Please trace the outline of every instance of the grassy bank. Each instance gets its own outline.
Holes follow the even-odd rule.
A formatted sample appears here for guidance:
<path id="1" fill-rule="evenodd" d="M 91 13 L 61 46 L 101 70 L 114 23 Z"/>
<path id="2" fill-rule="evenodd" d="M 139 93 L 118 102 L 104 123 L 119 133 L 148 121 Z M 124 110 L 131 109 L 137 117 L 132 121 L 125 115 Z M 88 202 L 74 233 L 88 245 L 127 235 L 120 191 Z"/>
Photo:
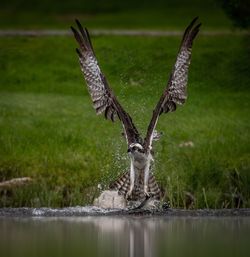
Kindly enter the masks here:
<path id="1" fill-rule="evenodd" d="M 0 206 L 63 206 L 90 203 L 97 192 L 98 183 L 106 185 L 120 173 L 127 169 L 129 162 L 126 153 L 126 146 L 121 135 L 121 127 L 119 122 L 113 124 L 100 117 L 96 117 L 79 69 L 78 62 L 74 51 L 75 45 L 73 38 L 64 37 L 24 38 L 1 38 L 0 45 L 1 68 L 0 75 L 0 181 L 17 177 L 30 176 L 35 180 L 28 186 L 13 190 L 1 191 Z M 178 108 L 177 112 L 162 116 L 157 129 L 165 134 L 155 145 L 156 158 L 154 169 L 158 180 L 166 191 L 166 198 L 175 207 L 186 206 L 189 191 L 196 199 L 194 208 L 213 207 L 250 207 L 250 182 L 249 105 L 250 100 L 249 89 L 249 39 L 241 36 L 200 37 L 195 42 L 190 73 L 188 102 L 184 107 Z M 95 37 L 93 41 L 98 59 L 119 100 L 131 114 L 135 123 L 144 134 L 153 109 L 164 87 L 176 55 L 180 38 L 114 37 Z M 179 145 L 188 141 L 193 141 L 193 147 Z"/>

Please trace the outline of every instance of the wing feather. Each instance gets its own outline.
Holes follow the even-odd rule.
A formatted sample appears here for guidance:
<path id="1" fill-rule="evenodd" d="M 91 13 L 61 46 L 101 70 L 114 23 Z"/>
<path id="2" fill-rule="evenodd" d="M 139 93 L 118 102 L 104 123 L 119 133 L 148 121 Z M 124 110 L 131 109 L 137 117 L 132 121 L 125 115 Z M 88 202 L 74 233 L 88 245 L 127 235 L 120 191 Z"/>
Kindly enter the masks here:
<path id="1" fill-rule="evenodd" d="M 153 112 L 153 115 L 148 128 L 146 137 L 144 141 L 144 148 L 149 152 L 152 146 L 153 134 L 159 117 L 162 113 L 166 113 L 175 111 L 178 105 L 184 104 L 187 98 L 187 91 L 188 73 L 191 57 L 192 44 L 194 39 L 199 31 L 200 23 L 198 25 L 194 26 L 198 18 L 197 16 L 190 24 L 186 29 L 183 36 L 178 54 L 171 74 L 166 88 L 162 95 Z"/>
<path id="2" fill-rule="evenodd" d="M 98 115 L 104 113 L 105 118 L 110 120 L 114 122 L 116 117 L 120 119 L 123 125 L 124 131 L 126 135 L 127 143 L 129 144 L 140 141 L 140 136 L 128 113 L 126 113 L 118 101 L 110 88 L 108 83 L 99 66 L 96 58 L 90 38 L 89 34 L 86 28 L 83 28 L 78 20 L 76 20 L 78 30 L 72 27 L 71 28 L 75 37 L 80 47 L 76 49 L 79 59 L 81 70 L 83 73 L 90 95 L 92 99 L 93 105 Z"/>

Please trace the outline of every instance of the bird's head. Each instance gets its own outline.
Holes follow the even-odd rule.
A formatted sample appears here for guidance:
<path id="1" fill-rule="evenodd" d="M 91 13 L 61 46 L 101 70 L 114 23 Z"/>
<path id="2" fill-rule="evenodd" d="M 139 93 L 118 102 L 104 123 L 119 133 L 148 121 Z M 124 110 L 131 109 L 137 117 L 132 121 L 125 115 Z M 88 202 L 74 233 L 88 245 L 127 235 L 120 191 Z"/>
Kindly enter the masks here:
<path id="1" fill-rule="evenodd" d="M 142 145 L 138 143 L 134 143 L 130 144 L 128 149 L 128 153 L 133 153 L 137 152 L 144 153 L 144 149 Z"/>

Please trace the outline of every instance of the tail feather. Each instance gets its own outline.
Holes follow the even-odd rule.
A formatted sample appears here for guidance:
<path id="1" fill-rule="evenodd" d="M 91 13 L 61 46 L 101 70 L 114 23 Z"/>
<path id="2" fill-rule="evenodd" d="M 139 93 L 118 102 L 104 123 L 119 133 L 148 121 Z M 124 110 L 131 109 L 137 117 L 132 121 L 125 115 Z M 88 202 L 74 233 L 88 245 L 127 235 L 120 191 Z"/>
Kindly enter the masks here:
<path id="1" fill-rule="evenodd" d="M 121 195 L 126 196 L 127 192 L 129 191 L 130 185 L 130 175 L 128 171 L 124 173 L 119 177 L 119 178 L 112 183 L 110 184 L 109 188 L 113 190 L 117 190 Z M 135 183 L 134 189 L 130 198 L 130 200 L 136 201 L 140 201 L 144 199 L 145 198 L 144 191 L 144 177 L 142 172 L 141 175 Z M 154 199 L 156 199 L 160 200 L 162 197 L 163 193 L 155 179 L 155 178 L 151 171 L 149 175 L 148 186 L 148 191 Z"/>
<path id="2" fill-rule="evenodd" d="M 124 173 L 117 179 L 109 185 L 109 188 L 113 190 L 117 190 L 121 195 L 127 195 L 125 194 L 129 191 L 130 183 L 130 176 L 129 172 L 126 172 Z"/>
<path id="3" fill-rule="evenodd" d="M 155 176 L 150 172 L 149 176 L 148 187 L 149 192 L 157 199 L 161 199 L 163 194 L 163 193 L 158 184 L 156 181 Z"/>

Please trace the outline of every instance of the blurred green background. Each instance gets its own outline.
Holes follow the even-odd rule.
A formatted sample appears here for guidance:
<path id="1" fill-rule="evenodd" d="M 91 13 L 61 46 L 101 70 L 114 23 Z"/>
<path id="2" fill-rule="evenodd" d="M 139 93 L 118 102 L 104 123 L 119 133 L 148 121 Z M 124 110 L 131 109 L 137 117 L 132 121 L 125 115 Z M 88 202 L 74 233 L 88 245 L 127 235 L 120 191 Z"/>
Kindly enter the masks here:
<path id="1" fill-rule="evenodd" d="M 246 19 L 240 23 L 234 5 L 223 9 L 224 1 L 173 0 L 165 1 L 96 1 L 10 1 L 2 0 L 0 6 L 0 29 L 59 29 L 68 30 L 77 17 L 87 28 L 94 29 L 129 29 L 174 31 L 182 32 L 192 19 L 198 15 L 202 24 L 201 33 L 195 40 L 188 86 L 189 99 L 185 106 L 178 108 L 176 112 L 161 117 L 157 129 L 165 134 L 160 141 L 155 144 L 156 159 L 153 169 L 160 184 L 167 191 L 164 200 L 170 201 L 172 207 L 213 208 L 250 207 L 250 160 L 249 127 L 250 43 Z M 129 160 L 126 153 L 126 145 L 121 135 L 121 125 L 117 122 L 113 124 L 101 117 L 96 117 L 79 66 L 75 51 L 76 43 L 73 36 L 13 37 L 1 36 L 0 44 L 0 182 L 19 177 L 30 176 L 34 181 L 26 186 L 0 190 L 0 206 L 57 206 L 82 205 L 89 204 L 98 193 L 97 185 L 101 184 L 105 187 L 122 172 L 129 168 Z M 181 37 L 115 36 L 91 36 L 100 65 L 121 103 L 130 114 L 140 130 L 144 134 L 154 107 L 165 86 L 176 57 Z M 206 31 L 217 32 L 213 35 L 201 34 Z"/>
<path id="2" fill-rule="evenodd" d="M 0 22 L 0 26 L 7 28 L 62 28 L 67 29 L 72 22 L 76 17 L 90 28 L 158 28 L 163 28 L 173 29 L 186 27 L 186 22 L 199 15 L 202 19 L 203 23 L 206 27 L 206 30 L 211 29 L 215 30 L 229 28 L 231 23 L 226 16 L 222 9 L 220 1 L 210 0 L 203 1 L 197 0 L 183 1 L 185 0 L 159 0 L 153 1 L 149 0 L 139 1 L 129 0 L 125 1 L 107 0 L 76 0 L 72 1 L 60 0 L 46 0 L 42 1 L 38 0 L 1 0 Z"/>

